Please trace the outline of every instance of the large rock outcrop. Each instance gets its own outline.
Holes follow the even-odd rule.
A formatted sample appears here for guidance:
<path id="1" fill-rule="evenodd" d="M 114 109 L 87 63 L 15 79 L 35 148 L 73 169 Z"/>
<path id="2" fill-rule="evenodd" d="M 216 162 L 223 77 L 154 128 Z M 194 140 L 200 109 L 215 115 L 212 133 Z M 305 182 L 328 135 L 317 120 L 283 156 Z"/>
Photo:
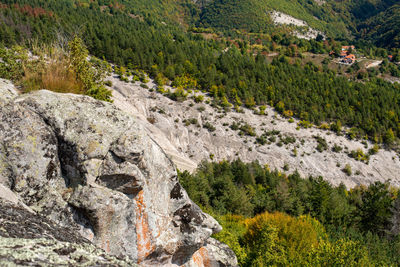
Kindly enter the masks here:
<path id="1" fill-rule="evenodd" d="M 13 86 L 4 81 L 0 81 L 0 183 L 8 195 L 15 194 L 13 202 L 23 204 L 29 209 L 56 222 L 60 225 L 74 230 L 109 254 L 117 256 L 128 256 L 141 265 L 183 265 L 193 263 L 193 256 L 200 248 L 207 250 L 210 235 L 222 229 L 211 216 L 204 213 L 189 198 L 177 179 L 177 174 L 173 164 L 160 147 L 150 138 L 139 124 L 130 116 L 108 103 L 97 101 L 89 97 L 69 94 L 58 94 L 44 90 L 17 97 Z M 209 258 L 213 259 L 213 250 L 209 249 Z M 235 265 L 235 257 L 231 261 Z"/>
<path id="2" fill-rule="evenodd" d="M 0 199 L 0 265 L 3 266 L 104 266 L 135 266 L 136 264 L 127 257 L 121 258 L 106 254 L 103 250 L 96 247 L 76 232 L 68 228 L 59 226 L 50 220 L 27 210 L 23 207 L 17 205 Z"/>

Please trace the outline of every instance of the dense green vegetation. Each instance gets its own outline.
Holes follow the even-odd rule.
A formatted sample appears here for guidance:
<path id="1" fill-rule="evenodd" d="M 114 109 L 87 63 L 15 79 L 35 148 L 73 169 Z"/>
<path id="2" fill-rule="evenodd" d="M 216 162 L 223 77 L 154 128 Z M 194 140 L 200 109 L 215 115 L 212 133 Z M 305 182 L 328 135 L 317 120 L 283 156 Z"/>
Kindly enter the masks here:
<path id="1" fill-rule="evenodd" d="M 204 27 L 210 27 L 229 31 L 233 29 L 242 29 L 254 32 L 265 32 L 272 29 L 271 24 L 272 22 L 265 10 L 265 6 L 262 1 L 255 0 L 243 1 L 237 0 L 233 1 L 229 0 L 216 0 L 218 1 L 213 1 L 204 8 L 201 13 L 199 24 Z"/>
<path id="2" fill-rule="evenodd" d="M 265 16 L 265 12 L 274 10 L 282 12 L 304 21 L 313 28 L 325 32 L 327 35 L 336 39 L 352 39 L 352 36 L 361 37 L 361 39 L 367 39 L 378 46 L 395 48 L 399 46 L 400 30 L 399 32 L 400 18 L 399 20 L 400 12 L 397 0 L 367 0 L 357 1 L 351 0 L 341 1 L 329 0 L 321 2 L 317 1 L 295 0 L 271 0 L 267 1 L 255 0 L 234 1 L 220 0 L 210 1 L 201 12 L 199 20 L 196 22 L 198 25 L 220 29 L 228 32 L 237 29 L 260 32 L 276 32 L 276 26 L 268 25 L 269 17 Z"/>
<path id="3" fill-rule="evenodd" d="M 19 0 L 15 1 L 7 0 L 1 9 L 0 43 L 9 46 L 18 43 L 32 44 L 32 38 L 44 42 L 57 41 L 63 45 L 63 37 L 77 33 L 82 35 L 90 52 L 100 58 L 104 57 L 114 63 L 126 66 L 130 69 L 143 69 L 161 80 L 167 78 L 179 87 L 181 79 L 191 80 L 198 87 L 214 95 L 217 103 L 223 104 L 227 98 L 236 106 L 244 104 L 250 108 L 255 104 L 269 104 L 276 107 L 279 112 L 289 114 L 314 123 L 339 121 L 343 124 L 356 129 L 360 138 L 366 135 L 377 142 L 383 141 L 391 145 L 400 134 L 399 118 L 400 114 L 400 92 L 398 84 L 390 84 L 379 79 L 366 77 L 363 83 L 349 81 L 345 78 L 341 78 L 333 71 L 310 64 L 303 67 L 295 61 L 290 62 L 283 56 L 269 64 L 262 55 L 254 56 L 248 52 L 249 42 L 237 40 L 231 47 L 222 40 L 206 40 L 197 34 L 186 33 L 172 23 L 165 25 L 149 15 L 134 19 L 128 11 L 131 5 L 126 4 L 126 8 L 112 6 L 107 11 L 100 6 L 106 3 L 99 1 L 84 5 L 70 0 L 54 1 L 37 0 L 33 1 Z M 276 42 L 290 46 L 284 53 L 294 57 L 301 51 L 327 52 L 338 45 L 333 41 L 297 41 L 290 37 L 275 36 L 260 43 L 273 49 Z M 18 7 L 11 4 L 19 2 Z M 158 5 L 154 10 L 160 10 Z"/>
<path id="4" fill-rule="evenodd" d="M 386 46 L 398 48 L 400 47 L 400 5 L 397 4 L 389 8 L 375 16 L 367 20 L 359 25 L 359 29 L 361 33 L 363 38 L 367 39 L 374 42 L 379 46 Z"/>
<path id="5" fill-rule="evenodd" d="M 201 89 L 214 97 L 212 103 L 230 111 L 232 106 L 239 112 L 242 106 L 252 108 L 258 105 L 259 114 L 263 114 L 267 103 L 286 117 L 296 116 L 301 119 L 299 126 L 310 127 L 310 121 L 343 135 L 343 126 L 352 127 L 347 132 L 349 138 L 368 138 L 394 147 L 400 136 L 400 85 L 387 82 L 377 77 L 379 71 L 400 77 L 400 67 L 385 60 L 378 70 L 360 71 L 360 66 L 356 63 L 345 72 L 328 69 L 329 58 L 319 65 L 304 61 L 304 53 L 326 54 L 332 51 L 339 54 L 341 43 L 331 38 L 314 40 L 301 40 L 290 35 L 291 27 L 274 27 L 265 11 L 274 9 L 305 20 L 310 26 L 324 31 L 331 37 L 351 38 L 350 34 L 367 38 L 370 42 L 360 39 L 353 42 L 359 51 L 373 57 L 385 57 L 392 52 L 396 61 L 400 59 L 400 51 L 374 47 L 373 42 L 383 47 L 399 47 L 399 6 L 392 0 L 337 1 L 329 0 L 321 6 L 315 1 L 296 0 L 272 1 L 249 0 L 239 1 L 214 0 L 201 9 L 188 0 L 164 1 L 116 0 L 2 0 L 0 4 L 0 77 L 14 80 L 27 91 L 43 88 L 61 92 L 72 92 L 90 95 L 98 99 L 110 101 L 111 94 L 103 85 L 108 66 L 104 61 L 96 59 L 86 60 L 88 53 L 116 64 L 114 71 L 127 81 L 128 72 L 145 87 L 147 72 L 158 84 L 158 91 L 177 101 L 184 101 L 188 95 L 186 90 Z M 297 173 L 286 175 L 255 163 L 245 164 L 240 161 L 203 164 L 195 174 L 179 173 L 180 180 L 193 200 L 218 218 L 225 230 L 216 237 L 229 244 L 235 251 L 242 266 L 280 265 L 349 266 L 399 265 L 400 238 L 390 232 L 394 205 L 399 191 L 386 184 L 376 183 L 366 187 L 361 186 L 348 190 L 343 186 L 333 187 L 321 178 L 302 179 Z M 254 130 L 247 124 L 241 125 L 234 123 L 230 127 L 244 135 L 255 136 Z M 368 162 L 368 156 L 362 151 L 353 151 L 349 154 L 356 159 Z M 328 149 L 326 140 L 316 137 L 319 152 Z M 276 137 L 263 135 L 255 139 L 261 144 Z M 167 83 L 177 88 L 173 93 L 163 90 Z M 204 128 L 211 132 L 215 131 L 215 126 L 204 123 Z M 29 59 L 27 47 L 39 58 Z M 350 165 L 345 165 L 343 171 L 350 175 L 352 171 Z M 188 125 L 199 123 L 193 118 L 183 122 Z M 273 59 L 267 56 L 271 51 L 279 54 Z M 337 152 L 342 147 L 333 147 Z M 196 97 L 195 102 L 204 101 Z M 293 142 L 287 139 L 279 142 Z"/>
<path id="6" fill-rule="evenodd" d="M 313 28 L 326 32 L 333 37 L 343 37 L 348 36 L 348 30 L 350 21 L 346 15 L 336 14 L 331 5 L 327 4 L 322 7 L 314 1 L 296 0 L 270 0 L 268 1 L 254 0 L 234 1 L 224 0 L 216 0 L 209 3 L 201 12 L 198 24 L 202 26 L 211 27 L 228 31 L 234 29 L 242 29 L 255 32 L 272 32 L 277 28 L 270 24 L 271 20 L 267 13 L 276 10 L 300 19 L 305 21 Z"/>
<path id="7" fill-rule="evenodd" d="M 372 17 L 384 11 L 390 7 L 398 2 L 397 0 L 347 0 L 346 4 L 348 8 L 356 19 L 359 20 L 367 19 Z"/>
<path id="8" fill-rule="evenodd" d="M 391 221 L 399 189 L 391 188 L 389 183 L 375 182 L 368 187 L 359 186 L 349 190 L 343 185 L 334 187 L 320 177 L 304 179 L 297 173 L 286 175 L 277 171 L 272 171 L 256 162 L 246 164 L 237 159 L 233 162 L 208 163 L 204 161 L 193 175 L 187 172 L 179 173 L 180 181 L 192 200 L 219 219 L 224 229 L 217 237 L 234 249 L 242 266 L 294 265 L 321 266 L 341 266 L 349 264 L 351 266 L 399 266 L 400 238 L 395 233 L 389 232 L 392 226 Z"/>
<path id="9" fill-rule="evenodd" d="M 400 12 L 397 0 L 347 0 L 343 2 L 333 3 L 336 1 L 328 1 L 337 7 L 341 11 L 338 13 L 347 13 L 351 19 L 350 23 L 354 26 L 352 32 L 358 39 L 367 40 L 381 47 L 398 48 L 399 46 L 400 30 L 399 32 L 400 18 L 399 20 Z"/>

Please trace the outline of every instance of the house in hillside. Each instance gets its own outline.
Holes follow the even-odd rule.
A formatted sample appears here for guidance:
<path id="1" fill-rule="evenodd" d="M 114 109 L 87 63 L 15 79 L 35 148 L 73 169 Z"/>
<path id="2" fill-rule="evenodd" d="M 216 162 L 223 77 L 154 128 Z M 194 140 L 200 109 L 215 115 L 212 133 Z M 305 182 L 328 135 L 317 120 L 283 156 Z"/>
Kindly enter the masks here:
<path id="1" fill-rule="evenodd" d="M 349 49 L 354 50 L 355 48 L 355 46 L 353 45 L 349 46 L 342 46 L 342 51 L 346 51 L 346 53 Z"/>
<path id="2" fill-rule="evenodd" d="M 341 63 L 347 64 L 351 65 L 352 64 L 356 61 L 356 58 L 354 54 L 348 54 L 350 55 L 346 55 L 341 61 Z"/>
<path id="3" fill-rule="evenodd" d="M 348 52 L 349 51 L 341 51 L 340 55 L 338 56 L 341 58 L 345 58 L 347 56 Z"/>
<path id="4" fill-rule="evenodd" d="M 344 58 L 352 52 L 353 52 L 353 51 L 355 48 L 356 47 L 352 45 L 350 46 L 342 46 L 341 51 L 339 56 L 340 58 Z"/>

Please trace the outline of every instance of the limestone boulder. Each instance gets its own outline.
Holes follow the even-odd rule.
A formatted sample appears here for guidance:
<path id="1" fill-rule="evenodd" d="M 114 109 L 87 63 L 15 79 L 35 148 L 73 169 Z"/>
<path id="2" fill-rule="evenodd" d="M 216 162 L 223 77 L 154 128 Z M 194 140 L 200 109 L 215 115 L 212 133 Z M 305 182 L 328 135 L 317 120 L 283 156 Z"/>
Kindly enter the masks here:
<path id="1" fill-rule="evenodd" d="M 207 244 L 211 234 L 218 232 L 221 228 L 217 222 L 193 203 L 179 183 L 174 165 L 157 143 L 152 140 L 142 127 L 133 117 L 118 109 L 112 104 L 95 100 L 89 97 L 69 94 L 59 94 L 44 90 L 17 97 L 10 89 L 0 82 L 0 184 L 15 196 L 21 202 L 36 213 L 76 232 L 109 254 L 119 257 L 127 256 L 137 263 L 147 266 L 151 265 L 158 266 L 163 265 L 178 266 L 190 263 L 194 253 Z"/>

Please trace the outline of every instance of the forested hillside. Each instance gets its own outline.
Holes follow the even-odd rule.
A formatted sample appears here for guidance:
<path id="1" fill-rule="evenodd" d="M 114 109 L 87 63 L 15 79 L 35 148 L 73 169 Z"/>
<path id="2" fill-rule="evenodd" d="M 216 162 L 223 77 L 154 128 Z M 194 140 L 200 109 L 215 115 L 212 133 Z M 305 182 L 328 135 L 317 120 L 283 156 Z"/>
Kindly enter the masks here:
<path id="1" fill-rule="evenodd" d="M 268 1 L 252 0 L 239 1 L 219 0 L 214 0 L 205 5 L 200 14 L 200 18 L 197 24 L 204 27 L 212 27 L 226 31 L 234 29 L 242 29 L 250 31 L 263 32 L 271 32 L 275 27 L 269 23 L 269 16 L 267 13 L 274 10 L 282 12 L 304 21 L 310 26 L 327 34 L 328 36 L 339 39 L 367 38 L 370 41 L 381 47 L 398 47 L 399 32 L 398 25 L 400 25 L 398 1 L 392 0 L 380 0 L 374 1 L 368 0 L 356 1 L 352 0 L 342 1 L 329 0 L 325 1 L 283 0 L 272 0 Z"/>
<path id="2" fill-rule="evenodd" d="M 385 80 L 385 76 L 400 77 L 400 49 L 400 6 L 392 0 L 337 1 L 275 0 L 225 0 L 203 1 L 177 0 L 166 1 L 148 0 L 0 0 L 0 78 L 10 79 L 25 92 L 46 88 L 53 91 L 85 94 L 101 100 L 112 101 L 111 82 L 104 79 L 112 70 L 116 78 L 126 83 L 142 82 L 141 86 L 153 94 L 160 93 L 175 101 L 185 101 L 191 94 L 195 103 L 205 102 L 214 108 L 219 120 L 228 113 L 243 112 L 243 106 L 262 117 L 267 105 L 274 107 L 268 112 L 282 114 L 292 124 L 294 116 L 299 119 L 295 131 L 317 125 L 331 134 L 344 135 L 350 139 L 362 139 L 367 149 L 367 138 L 373 146 L 366 155 L 362 149 L 349 152 L 349 156 L 369 164 L 367 159 L 381 147 L 399 152 L 400 122 L 400 83 Z M 399 191 L 388 183 L 379 183 L 348 189 L 343 186 L 334 187 L 319 177 L 302 177 L 296 172 L 288 175 L 254 163 L 236 162 L 203 163 L 194 175 L 187 172 L 179 174 L 180 181 L 196 204 L 218 217 L 225 230 L 216 236 L 234 249 L 242 266 L 311 266 L 398 266 L 400 249 L 399 234 L 392 218 L 399 215 Z M 274 9 L 305 21 L 310 26 L 325 33 L 309 40 L 293 37 L 294 25 L 274 25 L 269 14 Z M 250 125 L 235 122 L 223 125 L 245 137 L 253 136 L 255 143 L 283 143 L 272 133 L 258 135 Z M 338 59 L 344 45 L 357 57 L 369 56 L 364 65 L 375 64 L 371 69 L 357 63 L 344 65 Z M 318 152 L 328 149 L 328 143 L 316 135 Z M 195 117 L 180 123 L 201 127 Z M 209 121 L 202 125 L 211 133 L 216 129 Z M 154 79 L 154 88 L 147 87 L 148 76 Z M 348 164 L 342 170 L 350 176 L 351 168 Z M 331 149 L 341 151 L 342 147 L 335 145 Z M 148 117 L 148 123 L 154 123 L 155 118 Z M 285 137 L 288 144 L 292 138 Z"/>
<path id="3" fill-rule="evenodd" d="M 360 186 L 349 190 L 344 186 L 333 187 L 321 177 L 310 177 L 305 179 L 296 172 L 290 175 L 271 170 L 266 166 L 262 166 L 255 162 L 246 164 L 238 160 L 232 162 L 209 163 L 204 161 L 195 174 L 179 173 L 180 180 L 192 199 L 203 208 L 218 218 L 224 230 L 215 236 L 225 242 L 235 251 L 242 266 L 398 266 L 400 245 L 397 232 L 393 230 L 395 226 L 393 218 L 398 215 L 398 189 L 390 187 L 390 184 L 377 182 L 368 186 Z"/>
<path id="4" fill-rule="evenodd" d="M 334 7 L 329 3 L 322 6 L 315 1 L 293 0 L 285 0 L 281 1 L 275 0 L 268 1 L 254 0 L 235 1 L 223 0 L 216 0 L 211 2 L 203 8 L 200 16 L 199 25 L 226 30 L 239 29 L 243 29 L 251 31 L 272 32 L 275 27 L 271 22 L 269 12 L 276 10 L 290 15 L 294 17 L 306 21 L 311 27 L 327 33 L 333 37 L 339 37 L 343 38 L 348 36 L 348 29 L 352 29 L 353 25 L 349 22 L 351 21 L 345 9 L 336 11 Z"/>
<path id="5" fill-rule="evenodd" d="M 393 47 L 397 48 L 400 47 L 400 5 L 396 4 L 372 17 L 371 17 L 359 24 L 359 30 L 362 37 L 368 40 L 373 42 L 379 46 L 386 47 Z"/>
<path id="6" fill-rule="evenodd" d="M 348 0 L 344 2 L 347 7 L 356 19 L 357 19 L 361 21 L 372 17 L 384 11 L 399 2 L 396 0 Z"/>
<path id="7" fill-rule="evenodd" d="M 234 29 L 241 29 L 253 32 L 266 32 L 272 30 L 272 22 L 266 11 L 266 8 L 263 1 L 255 0 L 236 1 L 224 0 L 216 0 L 218 1 L 213 1 L 204 7 L 201 13 L 200 18 L 199 25 L 205 27 L 210 27 L 228 31 Z"/>
<path id="8" fill-rule="evenodd" d="M 196 34 L 185 33 L 178 25 L 162 23 L 150 16 L 142 19 L 132 16 L 121 8 L 111 8 L 107 13 L 101 6 L 78 4 L 70 0 L 56 1 L 2 1 L 1 16 L 0 41 L 7 47 L 17 43 L 29 45 L 36 41 L 49 42 L 77 34 L 82 36 L 90 52 L 100 58 L 104 57 L 115 64 L 126 66 L 132 70 L 138 68 L 143 69 L 161 81 L 166 78 L 185 89 L 191 86 L 195 86 L 214 95 L 217 104 L 223 104 L 226 98 L 239 108 L 244 103 L 248 108 L 258 104 L 269 104 L 276 107 L 277 111 L 292 116 L 317 124 L 324 122 L 333 123 L 355 127 L 355 135 L 359 137 L 367 136 L 373 140 L 392 144 L 400 133 L 400 108 L 398 104 L 400 97 L 399 85 L 390 83 L 371 77 L 361 83 L 352 81 L 339 77 L 335 71 L 319 68 L 311 63 L 303 67 L 295 61 L 291 62 L 283 56 L 269 64 L 262 55 L 254 56 L 248 53 L 248 42 L 236 41 L 239 49 L 226 43 L 223 39 L 207 40 Z M 320 41 L 299 42 L 298 48 L 329 51 L 335 42 Z M 182 78 L 194 82 L 181 84 Z M 281 39 L 282 44 L 288 39 Z M 270 40 L 271 45 L 277 42 Z"/>

